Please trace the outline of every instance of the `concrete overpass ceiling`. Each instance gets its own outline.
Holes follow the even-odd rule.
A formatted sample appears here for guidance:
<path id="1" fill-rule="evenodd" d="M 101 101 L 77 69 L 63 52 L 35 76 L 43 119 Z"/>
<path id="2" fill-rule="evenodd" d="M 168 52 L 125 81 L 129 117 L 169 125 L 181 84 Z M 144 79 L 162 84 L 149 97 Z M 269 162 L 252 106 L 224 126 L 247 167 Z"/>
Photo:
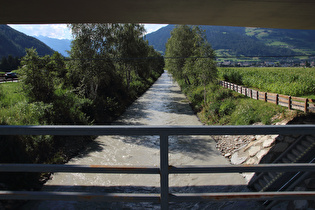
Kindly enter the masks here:
<path id="1" fill-rule="evenodd" d="M 32 23 L 36 24 L 51 23 L 90 23 L 94 22 L 107 23 L 150 23 L 173 24 L 216 25 L 227 26 L 238 26 L 295 29 L 315 29 L 315 0 L 75 0 L 57 0 L 53 1 L 31 0 L 24 1 L 18 0 L 12 0 L 10 1 L 2 1 L 0 9 L 0 24 L 28 24 Z"/>

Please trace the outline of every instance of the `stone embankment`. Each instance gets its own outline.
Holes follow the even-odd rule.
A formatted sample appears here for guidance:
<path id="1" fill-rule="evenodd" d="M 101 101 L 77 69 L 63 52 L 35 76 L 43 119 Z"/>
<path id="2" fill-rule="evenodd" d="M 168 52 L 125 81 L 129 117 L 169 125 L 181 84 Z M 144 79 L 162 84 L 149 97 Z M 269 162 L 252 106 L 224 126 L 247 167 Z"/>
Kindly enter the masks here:
<path id="1" fill-rule="evenodd" d="M 216 146 L 219 151 L 221 151 L 222 155 L 229 159 L 232 164 L 250 164 L 269 163 L 271 162 L 287 149 L 289 145 L 293 143 L 299 136 L 295 135 L 242 135 L 230 136 L 226 135 L 224 136 L 213 136 L 216 142 Z M 299 124 L 315 124 L 315 120 L 314 115 L 303 117 L 299 117 L 292 119 L 286 119 L 279 122 L 274 125 Z M 257 123 L 253 125 L 262 125 Z"/>
<path id="2" fill-rule="evenodd" d="M 301 136 L 297 135 L 248 135 L 246 136 L 239 135 L 235 136 L 215 136 L 217 150 L 221 151 L 222 155 L 229 159 L 232 164 L 252 164 L 271 163 L 281 154 L 294 142 Z M 315 201 L 299 200 L 297 201 L 293 201 L 277 204 L 283 207 L 295 209 L 315 209 Z M 314 115 L 298 118 L 290 120 L 284 120 L 275 124 L 275 125 L 298 124 L 315 124 L 315 119 Z M 312 177 L 307 179 L 299 185 L 295 187 L 294 190 L 302 191 L 315 190 L 315 176 L 310 176 Z M 242 173 L 247 182 L 249 182 L 255 173 Z M 308 138 L 315 142 L 315 135 L 310 135 Z"/>
<path id="3" fill-rule="evenodd" d="M 230 159 L 231 164 L 258 164 L 263 162 L 266 163 L 271 161 L 288 147 L 296 138 L 293 136 L 266 135 L 243 135 L 229 136 L 215 136 L 214 138 L 216 141 L 216 146 L 226 158 Z M 288 119 L 275 124 L 278 125 L 284 125 L 288 123 Z M 247 176 L 250 174 L 245 174 L 248 182 L 252 176 Z M 254 125 L 259 125 L 258 123 Z"/>

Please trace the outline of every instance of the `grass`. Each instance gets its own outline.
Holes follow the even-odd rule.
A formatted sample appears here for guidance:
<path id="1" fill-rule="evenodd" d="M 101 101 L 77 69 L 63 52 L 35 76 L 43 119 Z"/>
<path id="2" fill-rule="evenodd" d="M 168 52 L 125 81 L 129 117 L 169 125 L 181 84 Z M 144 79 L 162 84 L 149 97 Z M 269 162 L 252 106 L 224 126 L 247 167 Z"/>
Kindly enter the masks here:
<path id="1" fill-rule="evenodd" d="M 37 125 L 45 123 L 41 121 L 44 115 L 47 110 L 51 109 L 51 105 L 42 103 L 43 102 L 37 102 L 29 103 L 26 96 L 23 94 L 23 90 L 21 84 L 21 83 L 14 82 L 14 83 L 9 82 L 0 84 L 0 124 L 15 125 Z"/>
<path id="2" fill-rule="evenodd" d="M 287 110 L 285 107 L 279 106 L 273 104 L 255 100 L 250 98 L 245 97 L 245 96 L 225 88 L 213 84 L 206 87 L 207 90 L 206 103 L 203 102 L 203 87 L 184 87 L 182 84 L 182 89 L 187 96 L 196 112 L 199 118 L 204 124 L 211 125 L 249 125 L 255 123 L 260 122 L 264 124 L 270 124 L 274 123 L 278 119 L 273 119 L 273 116 L 277 115 L 285 117 Z"/>
<path id="3" fill-rule="evenodd" d="M 38 124 L 34 122 L 34 116 L 32 115 L 38 116 L 39 112 L 39 108 L 36 108 L 34 103 L 28 103 L 27 97 L 24 93 L 21 83 L 17 82 L 8 82 L 0 84 L 0 124 L 9 124 L 14 125 L 19 124 L 23 125 L 23 122 L 28 121 L 25 123 Z"/>
<path id="4" fill-rule="evenodd" d="M 300 97 L 305 98 L 306 98 L 315 100 L 315 94 L 311 94 L 309 95 L 304 95 Z"/>
<path id="5" fill-rule="evenodd" d="M 6 83 L 1 83 L 0 86 L 0 106 L 1 108 L 5 107 L 9 107 L 13 106 L 18 103 L 27 100 L 25 95 L 23 94 L 23 90 L 20 83 L 16 82 L 8 82 Z"/>
<path id="6" fill-rule="evenodd" d="M 182 89 L 189 99 L 199 118 L 204 124 L 213 125 L 248 125 L 256 123 L 271 124 L 286 118 L 289 118 L 301 112 L 295 110 L 293 111 L 281 106 L 266 102 L 252 99 L 230 90 L 213 84 L 206 87 L 206 104 L 203 100 L 203 87 L 185 86 L 184 82 L 179 82 Z M 315 86 L 315 68 L 286 68 L 282 67 L 278 68 L 274 67 L 270 68 L 236 68 L 222 67 L 217 69 L 220 78 L 221 79 L 252 88 L 257 90 L 295 96 L 314 98 Z"/>

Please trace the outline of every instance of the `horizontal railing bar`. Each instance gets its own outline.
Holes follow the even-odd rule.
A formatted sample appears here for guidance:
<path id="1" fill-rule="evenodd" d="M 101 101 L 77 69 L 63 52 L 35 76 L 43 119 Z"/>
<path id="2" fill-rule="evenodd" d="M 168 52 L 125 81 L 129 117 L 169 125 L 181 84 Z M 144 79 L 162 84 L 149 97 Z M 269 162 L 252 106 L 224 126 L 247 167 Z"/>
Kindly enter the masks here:
<path id="1" fill-rule="evenodd" d="M 96 165 L 67 165 L 47 164 L 0 164 L 0 172 L 58 172 L 89 173 L 107 173 L 112 174 L 110 173 L 129 174 L 159 174 L 160 171 L 159 168 L 149 167 L 139 167 L 118 166 Z"/>
<path id="2" fill-rule="evenodd" d="M 0 135 L 67 135 L 71 136 L 80 135 L 163 135 L 161 134 L 168 135 L 249 135 L 284 134 L 315 134 L 315 125 L 284 125 L 252 126 L 82 126 L 51 125 L 37 126 L 18 126 L 2 125 L 0 128 Z"/>
<path id="3" fill-rule="evenodd" d="M 151 202 L 160 203 L 160 194 L 153 194 L 145 193 L 147 194 L 123 193 L 97 193 L 75 192 L 56 192 L 34 191 L 0 191 L 0 200 L 53 200 L 76 201 L 84 201 L 115 202 Z"/>
<path id="4" fill-rule="evenodd" d="M 44 172 L 85 173 L 108 173 L 131 174 L 160 174 L 160 170 L 161 169 L 149 166 L 145 167 L 141 166 L 134 167 L 122 166 L 94 165 L 68 165 L 46 164 L 0 164 L 0 172 Z M 293 163 L 291 164 L 270 164 L 248 165 L 231 165 L 193 166 L 185 165 L 187 166 L 169 166 L 169 174 L 177 174 L 200 173 L 229 173 L 252 172 L 287 172 L 310 171 L 315 171 L 315 163 Z"/>
<path id="5" fill-rule="evenodd" d="M 230 173 L 253 172 L 287 172 L 310 171 L 315 171 L 315 163 L 296 163 L 294 164 L 270 164 L 248 165 L 226 165 L 204 166 L 171 166 L 169 169 L 169 173 L 172 174 L 176 174 L 199 173 Z"/>
<path id="6" fill-rule="evenodd" d="M 149 202 L 160 203 L 160 194 L 151 194 L 147 193 L 143 194 L 127 193 L 97 193 L 75 192 L 58 192 L 36 191 L 0 191 L 0 200 L 52 200 L 75 201 L 108 202 Z M 235 200 L 315 200 L 315 191 L 291 191 L 289 192 L 240 192 L 218 193 L 195 193 L 169 194 L 169 202 L 201 202 Z"/>
<path id="7" fill-rule="evenodd" d="M 313 191 L 292 191 L 290 192 L 243 192 L 221 193 L 204 193 L 200 194 L 196 193 L 192 194 L 172 194 L 170 197 L 170 202 L 183 202 L 192 201 L 196 202 L 223 201 L 230 200 L 228 201 L 237 200 L 314 200 L 315 198 L 315 192 Z"/>

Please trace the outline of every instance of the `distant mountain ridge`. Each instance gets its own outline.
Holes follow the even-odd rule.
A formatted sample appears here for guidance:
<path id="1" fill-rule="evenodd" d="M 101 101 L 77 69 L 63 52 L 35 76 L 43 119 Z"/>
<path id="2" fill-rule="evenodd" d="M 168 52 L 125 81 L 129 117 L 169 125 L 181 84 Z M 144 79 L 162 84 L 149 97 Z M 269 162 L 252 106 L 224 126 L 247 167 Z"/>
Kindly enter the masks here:
<path id="1" fill-rule="evenodd" d="M 55 51 L 42 42 L 35 38 L 30 36 L 28 36 L 6 25 L 0 25 L 0 58 L 2 57 L 6 57 L 10 55 L 14 56 L 15 57 L 20 57 L 25 55 L 25 48 L 36 48 L 37 51 L 40 56 L 48 55 L 52 55 Z"/>
<path id="2" fill-rule="evenodd" d="M 71 50 L 71 40 L 67 39 L 61 39 L 51 38 L 43 36 L 33 36 L 44 43 L 54 50 L 59 52 L 60 53 L 64 56 L 66 57 L 69 56 L 68 52 L 66 52 Z"/>
<path id="3" fill-rule="evenodd" d="M 307 55 L 315 55 L 315 30 L 302 30 L 280 29 L 251 28 L 247 27 L 212 26 L 200 26 L 205 32 L 206 37 L 209 43 L 211 44 L 217 55 L 223 59 L 235 56 L 280 56 Z M 35 38 L 24 34 L 6 25 L 0 25 L 0 57 L 11 55 L 14 56 L 25 56 L 25 48 L 35 47 L 40 56 L 53 54 L 54 50 L 58 51 L 65 56 L 69 56 L 66 51 L 71 49 L 71 40 L 64 39 L 62 40 L 40 36 Z M 154 32 L 146 35 L 145 37 L 152 46 L 163 54 L 165 53 L 165 44 L 171 35 L 171 31 L 175 28 L 175 25 L 167 25 Z"/>
<path id="4" fill-rule="evenodd" d="M 300 30 L 278 29 L 251 28 L 245 27 L 214 26 L 200 26 L 205 32 L 206 38 L 216 52 L 217 56 L 227 57 L 232 56 L 283 56 L 304 55 L 315 54 L 315 30 Z M 158 51 L 165 52 L 165 45 L 168 39 L 171 35 L 171 31 L 175 28 L 175 25 L 168 25 L 152 33 L 146 35 L 146 38 L 150 44 Z"/>

